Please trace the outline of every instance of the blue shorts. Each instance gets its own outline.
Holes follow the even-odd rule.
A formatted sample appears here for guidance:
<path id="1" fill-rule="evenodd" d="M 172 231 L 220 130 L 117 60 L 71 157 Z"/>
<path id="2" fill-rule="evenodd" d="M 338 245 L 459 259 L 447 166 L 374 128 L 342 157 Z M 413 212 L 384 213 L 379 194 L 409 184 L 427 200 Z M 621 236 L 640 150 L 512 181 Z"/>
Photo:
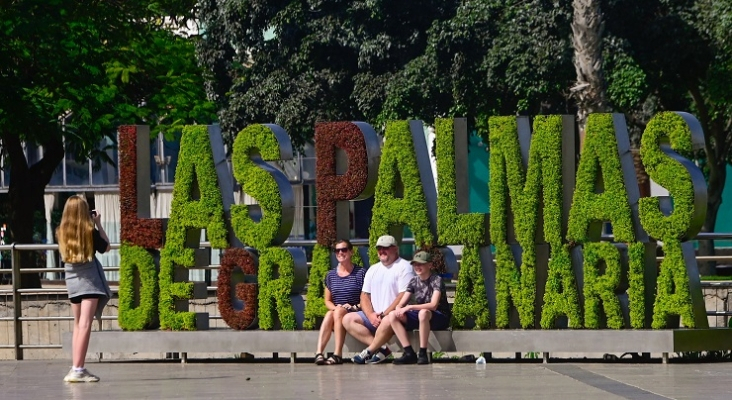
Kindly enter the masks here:
<path id="1" fill-rule="evenodd" d="M 430 320 L 430 329 L 433 331 L 443 330 L 447 330 L 449 326 L 449 318 L 443 313 L 439 311 L 432 311 L 432 316 Z M 407 319 L 406 320 L 405 326 L 407 330 L 414 330 L 419 328 L 419 310 L 410 310 L 405 313 Z"/>
<path id="2" fill-rule="evenodd" d="M 358 311 L 358 314 L 361 318 L 363 322 L 363 325 L 373 334 L 376 332 L 377 328 L 373 326 L 368 318 L 363 311 Z"/>

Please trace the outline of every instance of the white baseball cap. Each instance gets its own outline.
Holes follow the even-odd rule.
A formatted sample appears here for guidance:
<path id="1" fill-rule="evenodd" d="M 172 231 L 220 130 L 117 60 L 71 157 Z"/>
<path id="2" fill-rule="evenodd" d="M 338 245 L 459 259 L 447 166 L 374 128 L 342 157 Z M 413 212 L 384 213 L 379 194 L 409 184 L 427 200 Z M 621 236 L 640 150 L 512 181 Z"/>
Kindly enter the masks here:
<path id="1" fill-rule="evenodd" d="M 397 244 L 396 239 L 392 236 L 388 235 L 384 235 L 384 236 L 379 237 L 376 243 L 377 248 L 378 247 L 386 247 L 397 246 Z"/>

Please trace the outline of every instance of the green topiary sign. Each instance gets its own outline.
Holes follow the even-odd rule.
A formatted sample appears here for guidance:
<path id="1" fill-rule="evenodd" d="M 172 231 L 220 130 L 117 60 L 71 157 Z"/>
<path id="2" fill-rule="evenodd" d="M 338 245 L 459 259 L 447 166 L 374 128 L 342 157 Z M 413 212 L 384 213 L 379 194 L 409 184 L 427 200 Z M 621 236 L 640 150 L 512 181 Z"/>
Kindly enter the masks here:
<path id="1" fill-rule="evenodd" d="M 491 214 L 470 213 L 467 203 L 467 120 L 437 119 L 433 155 L 420 121 L 392 121 L 387 124 L 382 149 L 374 129 L 364 122 L 323 123 L 316 128 L 318 236 L 308 277 L 303 250 L 279 247 L 290 234 L 294 212 L 292 189 L 286 177 L 270 163 L 293 156 L 288 135 L 277 125 L 251 125 L 236 135 L 232 155 L 233 177 L 227 166 L 219 128 L 191 126 L 183 130 L 170 219 L 163 238 L 161 232 L 162 223 L 134 211 L 149 184 L 143 163 L 127 163 L 119 181 L 127 221 L 122 228 L 151 231 L 143 237 L 124 232 L 120 289 L 120 325 L 129 330 L 150 329 L 158 316 L 163 329 L 183 330 L 203 328 L 205 318 L 182 310 L 181 304 L 196 295 L 197 283 L 186 282 L 187 268 L 198 265 L 201 230 L 214 248 L 226 249 L 219 282 L 219 305 L 223 318 L 235 329 L 312 329 L 326 310 L 322 305 L 323 280 L 332 263 L 330 248 L 347 231 L 342 223 L 345 202 L 375 197 L 370 230 L 371 260 L 377 236 L 390 233 L 399 238 L 405 226 L 411 228 L 418 246 L 441 247 L 444 254 L 452 253 L 445 246 L 462 245 L 462 266 L 451 270 L 458 280 L 453 309 L 453 327 L 496 328 L 553 328 L 626 329 L 688 327 L 708 327 L 690 240 L 700 231 L 706 207 L 706 184 L 698 167 L 683 156 L 704 145 L 699 122 L 687 113 L 660 113 L 649 122 L 641 142 L 641 158 L 652 180 L 669 190 L 671 198 L 640 198 L 625 122 L 620 114 L 592 114 L 588 119 L 583 145 L 577 159 L 573 116 L 491 117 L 485 122 L 490 149 Z M 144 127 L 121 127 L 121 159 L 132 159 L 147 150 L 136 136 Z M 235 205 L 232 198 L 234 177 L 245 193 L 256 199 L 257 205 Z M 661 241 L 665 257 L 656 276 L 655 240 Z M 308 305 L 295 304 L 309 279 Z M 433 176 L 429 159 L 436 156 L 437 176 Z M 155 248 L 160 250 L 159 274 L 155 264 Z M 136 273 L 142 278 L 139 287 L 132 283 Z M 613 237 L 601 234 L 609 226 Z"/>

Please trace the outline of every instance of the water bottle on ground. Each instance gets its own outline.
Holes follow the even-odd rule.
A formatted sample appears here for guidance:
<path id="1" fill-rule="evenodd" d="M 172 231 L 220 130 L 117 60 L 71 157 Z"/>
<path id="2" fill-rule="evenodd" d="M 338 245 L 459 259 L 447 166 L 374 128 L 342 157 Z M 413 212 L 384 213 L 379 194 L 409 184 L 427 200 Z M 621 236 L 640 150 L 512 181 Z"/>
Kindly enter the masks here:
<path id="1" fill-rule="evenodd" d="M 486 364 L 486 360 L 483 355 L 480 355 L 476 360 L 476 364 L 477 368 L 484 369 Z"/>

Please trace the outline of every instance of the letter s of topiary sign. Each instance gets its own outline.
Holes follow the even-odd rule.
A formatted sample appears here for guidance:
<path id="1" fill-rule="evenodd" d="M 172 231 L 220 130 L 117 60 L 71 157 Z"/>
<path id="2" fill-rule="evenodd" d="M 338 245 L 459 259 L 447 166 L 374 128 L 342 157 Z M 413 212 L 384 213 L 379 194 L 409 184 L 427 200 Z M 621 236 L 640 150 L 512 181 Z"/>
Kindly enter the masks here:
<path id="1" fill-rule="evenodd" d="M 238 134 L 234 142 L 232 160 L 234 177 L 241 184 L 243 192 L 251 196 L 258 202 L 258 206 L 246 205 L 231 205 L 232 225 L 236 235 L 244 244 L 249 245 L 260 251 L 258 276 L 259 292 L 258 301 L 259 325 L 260 329 L 273 329 L 275 325 L 274 314 L 278 316 L 283 330 L 293 330 L 297 327 L 290 293 L 299 293 L 307 279 L 307 267 L 304 250 L 300 248 L 283 248 L 275 247 L 285 241 L 291 232 L 294 219 L 294 196 L 291 184 L 283 173 L 271 166 L 266 162 L 292 159 L 293 154 L 291 142 L 286 132 L 280 126 L 255 124 L 247 127 Z"/>
<path id="2" fill-rule="evenodd" d="M 693 252 L 692 248 L 684 249 L 681 242 L 694 237 L 701 229 L 706 213 L 707 193 L 706 182 L 699 168 L 690 161 L 682 157 L 677 153 L 689 153 L 704 147 L 704 138 L 700 123 L 691 115 L 686 113 L 664 112 L 656 115 L 649 121 L 641 140 L 641 158 L 650 178 L 668 190 L 673 200 L 673 211 L 666 215 L 661 208 L 671 208 L 669 198 L 650 197 L 641 199 L 639 206 L 641 224 L 651 236 L 663 242 L 664 259 L 661 264 L 657 285 L 657 293 L 654 306 L 652 327 L 658 329 L 666 327 L 671 316 L 681 316 L 685 326 L 691 328 L 702 328 L 708 326 L 695 260 L 691 253 L 685 261 L 684 252 Z M 694 290 L 690 290 L 690 282 L 694 283 Z"/>

